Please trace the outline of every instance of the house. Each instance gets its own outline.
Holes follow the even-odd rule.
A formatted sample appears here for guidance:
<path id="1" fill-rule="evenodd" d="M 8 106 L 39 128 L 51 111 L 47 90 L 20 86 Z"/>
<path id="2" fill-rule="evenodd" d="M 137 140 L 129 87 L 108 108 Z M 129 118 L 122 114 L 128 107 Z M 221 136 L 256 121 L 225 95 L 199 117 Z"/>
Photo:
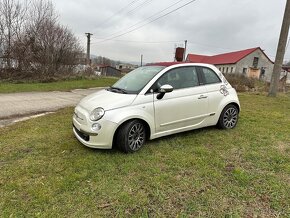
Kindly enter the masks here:
<path id="1" fill-rule="evenodd" d="M 259 46 L 255 48 L 252 48 L 244 50 L 232 52 L 210 56 L 195 54 L 188 54 L 185 62 L 202 63 L 206 63 L 215 65 L 222 73 L 236 73 L 243 74 L 249 77 L 253 77 L 267 81 L 270 81 L 273 70 L 274 63 L 270 59 Z"/>
<path id="2" fill-rule="evenodd" d="M 103 66 L 99 66 L 98 70 L 100 71 L 102 76 L 106 76 L 119 77 L 121 76 L 121 71 L 111 66 L 107 65 L 101 65 Z"/>
<path id="3" fill-rule="evenodd" d="M 139 67 L 137 66 L 139 65 L 135 65 L 126 63 L 121 63 L 116 65 L 116 69 L 120 70 L 122 73 L 128 73 L 133 70 Z"/>
<path id="4" fill-rule="evenodd" d="M 286 81 L 285 80 L 286 84 L 290 84 L 290 66 L 285 66 L 287 65 L 283 66 L 282 67 L 282 71 L 280 75 L 281 79 L 284 78 Z"/>

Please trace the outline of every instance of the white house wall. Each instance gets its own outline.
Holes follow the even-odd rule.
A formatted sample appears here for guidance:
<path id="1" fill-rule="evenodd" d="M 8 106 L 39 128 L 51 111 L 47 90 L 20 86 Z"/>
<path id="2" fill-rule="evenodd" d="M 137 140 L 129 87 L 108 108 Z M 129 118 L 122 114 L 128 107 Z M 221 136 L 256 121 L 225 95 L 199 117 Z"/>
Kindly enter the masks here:
<path id="1" fill-rule="evenodd" d="M 245 57 L 238 62 L 237 61 L 236 68 L 236 72 L 241 73 L 243 72 L 243 68 L 247 68 L 248 69 L 253 66 L 254 57 L 258 57 L 259 59 L 257 68 L 260 69 L 263 67 L 265 68 L 265 76 L 264 80 L 269 81 L 271 80 L 271 76 L 273 71 L 274 64 L 270 61 L 269 60 L 260 49 L 257 49 L 257 50 L 250 54 Z"/>
<path id="2" fill-rule="evenodd" d="M 230 64 L 226 65 L 216 65 L 217 68 L 223 73 L 229 73 L 227 74 L 235 73 L 236 71 L 236 65 L 234 64 Z"/>

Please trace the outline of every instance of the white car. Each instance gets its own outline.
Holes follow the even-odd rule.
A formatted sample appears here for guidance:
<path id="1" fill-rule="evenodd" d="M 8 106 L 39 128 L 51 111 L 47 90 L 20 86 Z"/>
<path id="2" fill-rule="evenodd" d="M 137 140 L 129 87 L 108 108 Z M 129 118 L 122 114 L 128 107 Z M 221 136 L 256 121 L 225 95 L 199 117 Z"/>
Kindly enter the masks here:
<path id="1" fill-rule="evenodd" d="M 123 151 L 127 153 L 139 150 L 144 144 L 146 140 L 204 127 L 216 125 L 224 129 L 232 129 L 237 125 L 240 108 L 240 104 L 235 89 L 230 85 L 222 74 L 215 66 L 206 64 L 164 62 L 138 68 L 129 73 L 116 82 L 113 86 L 90 95 L 81 100 L 74 110 L 73 121 L 73 131 L 77 139 L 84 145 L 92 148 L 107 149 L 111 149 L 113 145 L 117 146 Z"/>

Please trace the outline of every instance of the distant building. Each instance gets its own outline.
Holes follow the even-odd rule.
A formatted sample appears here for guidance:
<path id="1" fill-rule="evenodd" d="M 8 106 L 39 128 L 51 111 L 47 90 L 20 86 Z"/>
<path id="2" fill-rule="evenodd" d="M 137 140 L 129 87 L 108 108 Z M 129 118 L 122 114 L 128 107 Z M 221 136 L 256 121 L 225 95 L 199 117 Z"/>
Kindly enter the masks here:
<path id="1" fill-rule="evenodd" d="M 281 79 L 285 78 L 286 82 L 285 80 L 286 84 L 290 84 L 290 66 L 282 66 L 282 71 L 280 77 Z"/>
<path id="2" fill-rule="evenodd" d="M 215 65 L 222 73 L 227 73 L 232 74 L 237 73 L 245 75 L 251 77 L 261 79 L 266 81 L 270 81 L 273 70 L 273 63 L 260 47 L 253 48 L 239 51 L 238 51 L 221 54 L 210 56 L 194 54 L 188 54 L 185 62 L 202 63 L 206 63 Z"/>
<path id="3" fill-rule="evenodd" d="M 139 67 L 138 66 L 138 65 L 129 64 L 125 63 L 120 63 L 122 64 L 118 64 L 116 65 L 116 69 L 120 70 L 121 71 L 126 73 L 131 71 Z"/>
<path id="4" fill-rule="evenodd" d="M 99 66 L 95 69 L 97 70 L 102 73 L 100 74 L 103 76 L 105 76 L 120 77 L 121 75 L 121 71 L 115 68 L 108 65 L 97 65 Z"/>

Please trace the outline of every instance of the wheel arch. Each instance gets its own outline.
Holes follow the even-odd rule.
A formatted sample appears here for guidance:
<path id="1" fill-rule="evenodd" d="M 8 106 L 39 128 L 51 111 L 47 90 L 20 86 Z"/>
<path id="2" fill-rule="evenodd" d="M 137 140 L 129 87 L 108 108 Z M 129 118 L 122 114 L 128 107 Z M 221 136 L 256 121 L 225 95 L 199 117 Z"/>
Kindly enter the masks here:
<path id="1" fill-rule="evenodd" d="M 230 102 L 232 103 L 229 103 L 222 108 L 224 108 L 228 106 L 229 105 L 234 105 L 238 110 L 238 114 L 240 111 L 240 105 L 239 104 L 235 102 Z"/>
<path id="2" fill-rule="evenodd" d="M 229 105 L 235 105 L 233 106 L 237 107 L 238 111 L 239 114 L 240 112 L 240 107 L 239 102 L 235 101 L 230 101 L 226 102 L 222 102 L 224 103 L 219 106 L 219 110 L 217 111 L 214 122 L 215 124 L 212 125 L 217 125 L 220 118 L 221 114 L 225 107 L 227 107 Z"/>
<path id="3" fill-rule="evenodd" d="M 240 111 L 240 106 L 239 101 L 237 101 L 233 99 L 230 101 L 229 101 L 225 99 L 220 103 L 220 104 L 218 112 L 219 115 L 219 117 L 224 108 L 228 106 L 229 105 L 235 105 L 233 106 L 237 107 L 239 113 Z"/>
<path id="4" fill-rule="evenodd" d="M 146 140 L 150 139 L 151 133 L 151 128 L 149 124 L 146 120 L 139 117 L 134 117 L 136 118 L 130 118 L 126 120 L 125 120 L 119 124 L 114 133 L 113 138 L 112 147 L 115 147 L 116 145 L 116 139 L 118 132 L 125 124 L 134 120 L 138 120 L 142 122 L 144 124 L 146 132 Z"/>
<path id="5" fill-rule="evenodd" d="M 238 111 L 238 115 L 239 115 L 240 109 L 240 105 L 236 102 L 230 102 L 228 103 L 222 107 L 221 112 L 219 114 L 218 119 L 216 125 L 218 128 L 225 129 L 221 126 L 220 122 L 222 114 L 226 107 L 227 107 L 231 105 L 236 107 Z"/>

